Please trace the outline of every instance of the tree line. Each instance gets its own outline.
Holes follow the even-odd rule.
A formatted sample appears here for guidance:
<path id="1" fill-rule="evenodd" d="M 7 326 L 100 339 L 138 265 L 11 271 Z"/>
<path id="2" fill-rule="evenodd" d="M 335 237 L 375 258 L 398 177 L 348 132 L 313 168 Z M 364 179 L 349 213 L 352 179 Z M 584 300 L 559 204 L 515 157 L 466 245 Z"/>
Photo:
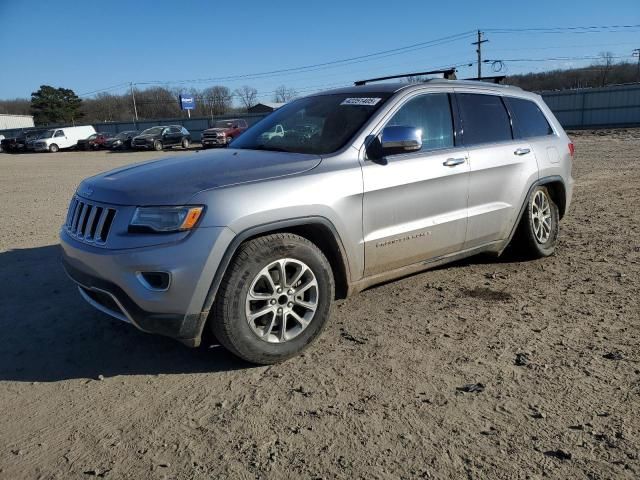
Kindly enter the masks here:
<path id="1" fill-rule="evenodd" d="M 601 61 L 586 67 L 571 69 L 560 69 L 536 73 L 531 73 L 519 75 L 510 75 L 505 78 L 504 83 L 521 87 L 526 90 L 537 92 L 570 89 L 602 87 L 612 85 L 640 82 L 640 69 L 637 64 L 626 62 L 614 63 L 611 54 L 604 54 Z"/>
<path id="2" fill-rule="evenodd" d="M 213 86 L 201 90 L 192 88 L 188 89 L 168 88 L 160 86 L 134 90 L 134 95 L 129 91 L 118 94 L 105 92 L 99 93 L 92 98 L 83 99 L 77 96 L 73 90 L 42 85 L 39 90 L 33 92 L 30 99 L 20 99 L 0 100 L 0 113 L 20 115 L 34 115 L 35 125 L 44 125 L 79 122 L 96 123 L 115 121 L 132 121 L 137 110 L 138 119 L 180 118 L 187 114 L 181 110 L 178 99 L 180 94 L 192 95 L 195 99 L 195 109 L 191 111 L 191 115 L 197 117 L 209 117 L 244 112 L 258 103 L 258 91 L 253 87 L 246 85 L 233 91 L 225 86 Z M 272 98 L 274 102 L 288 102 L 297 96 L 296 90 L 283 85 L 274 90 Z M 135 95 L 135 112 L 133 100 Z"/>

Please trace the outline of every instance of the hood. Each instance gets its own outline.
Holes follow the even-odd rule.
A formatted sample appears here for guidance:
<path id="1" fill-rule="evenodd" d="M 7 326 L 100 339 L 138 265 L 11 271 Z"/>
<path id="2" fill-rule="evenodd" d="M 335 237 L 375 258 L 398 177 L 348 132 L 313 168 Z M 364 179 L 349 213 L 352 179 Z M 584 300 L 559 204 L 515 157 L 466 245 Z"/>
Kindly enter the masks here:
<path id="1" fill-rule="evenodd" d="M 175 205 L 186 204 L 194 195 L 200 191 L 301 173 L 317 166 L 322 159 L 315 155 L 235 149 L 226 149 L 221 151 L 200 152 L 184 156 L 173 157 L 136 164 L 113 170 L 84 180 L 76 190 L 79 195 L 98 202 L 125 205 Z"/>
<path id="2" fill-rule="evenodd" d="M 234 129 L 230 128 L 215 127 L 204 130 L 203 134 L 204 133 L 209 132 L 211 133 L 216 132 L 225 132 Z"/>

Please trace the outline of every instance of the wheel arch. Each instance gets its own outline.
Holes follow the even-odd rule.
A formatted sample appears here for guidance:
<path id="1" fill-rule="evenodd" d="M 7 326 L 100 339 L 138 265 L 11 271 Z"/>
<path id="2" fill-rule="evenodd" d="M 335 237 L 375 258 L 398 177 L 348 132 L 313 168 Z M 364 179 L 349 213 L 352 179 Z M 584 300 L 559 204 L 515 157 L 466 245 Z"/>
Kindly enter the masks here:
<path id="1" fill-rule="evenodd" d="M 331 221 L 324 217 L 314 216 L 289 219 L 267 223 L 249 228 L 237 234 L 227 248 L 213 278 L 212 283 L 207 294 L 203 308 L 203 312 L 209 312 L 212 307 L 222 280 L 233 258 L 241 244 L 254 238 L 270 234 L 287 232 L 299 235 L 315 244 L 323 253 L 331 265 L 335 283 L 337 299 L 347 298 L 349 288 L 350 271 L 345 249 L 339 233 Z"/>
<path id="2" fill-rule="evenodd" d="M 547 188 L 552 199 L 559 209 L 559 218 L 563 219 L 566 209 L 566 188 L 564 182 L 560 176 L 546 177 L 540 180 L 538 184 Z"/>
<path id="3" fill-rule="evenodd" d="M 519 212 L 512 227 L 509 235 L 501 248 L 497 253 L 502 254 L 506 248 L 511 242 L 520 225 L 524 213 L 532 193 L 537 186 L 546 186 L 552 198 L 558 207 L 559 211 L 559 218 L 562 219 L 564 215 L 566 207 L 566 188 L 562 177 L 555 175 L 540 178 L 531 184 L 525 196 Z"/>

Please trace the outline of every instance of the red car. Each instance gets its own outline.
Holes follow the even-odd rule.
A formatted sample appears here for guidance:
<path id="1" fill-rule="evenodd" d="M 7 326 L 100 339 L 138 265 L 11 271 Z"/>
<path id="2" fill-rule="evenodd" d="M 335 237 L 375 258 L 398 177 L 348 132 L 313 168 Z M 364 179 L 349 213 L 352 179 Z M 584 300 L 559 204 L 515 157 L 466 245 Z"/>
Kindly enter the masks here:
<path id="1" fill-rule="evenodd" d="M 82 150 L 96 150 L 104 147 L 107 140 L 112 134 L 106 133 L 96 133 L 85 139 L 78 141 L 77 145 L 77 149 Z"/>
<path id="2" fill-rule="evenodd" d="M 205 149 L 212 147 L 225 147 L 235 138 L 245 131 L 248 127 L 246 120 L 242 119 L 231 119 L 227 120 L 221 120 L 217 121 L 214 127 L 203 131 L 201 140 L 202 146 Z"/>

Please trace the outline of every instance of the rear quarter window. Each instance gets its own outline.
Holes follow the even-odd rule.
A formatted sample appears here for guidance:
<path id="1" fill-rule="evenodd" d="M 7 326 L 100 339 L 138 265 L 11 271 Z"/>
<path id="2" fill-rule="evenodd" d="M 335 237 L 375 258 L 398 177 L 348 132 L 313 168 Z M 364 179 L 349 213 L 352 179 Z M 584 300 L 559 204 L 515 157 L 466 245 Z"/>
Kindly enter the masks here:
<path id="1" fill-rule="evenodd" d="M 507 141 L 512 139 L 511 123 L 506 109 L 500 96 L 486 94 L 458 93 L 457 97 L 463 129 L 463 144 L 470 145 Z"/>
<path id="2" fill-rule="evenodd" d="M 505 101 L 512 113 L 514 125 L 514 135 L 518 138 L 527 138 L 552 135 L 554 132 L 546 118 L 536 103 L 532 101 L 524 99 L 511 97 L 505 97 Z"/>

